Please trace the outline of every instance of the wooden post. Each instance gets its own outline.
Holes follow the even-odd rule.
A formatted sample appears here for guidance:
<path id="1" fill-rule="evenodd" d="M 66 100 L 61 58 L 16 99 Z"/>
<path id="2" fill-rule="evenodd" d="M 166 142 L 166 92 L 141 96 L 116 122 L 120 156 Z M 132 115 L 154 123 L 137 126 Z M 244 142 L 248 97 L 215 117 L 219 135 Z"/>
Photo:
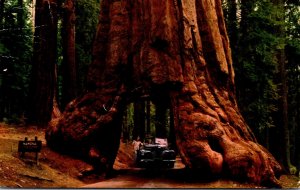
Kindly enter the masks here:
<path id="1" fill-rule="evenodd" d="M 25 156 L 25 152 L 24 149 L 21 153 L 21 157 L 24 157 Z M 28 141 L 28 137 L 25 137 L 24 141 L 27 142 Z"/>
<path id="2" fill-rule="evenodd" d="M 38 165 L 39 152 L 37 151 L 36 150 L 36 155 L 35 159 L 36 161 L 36 165 Z M 38 140 L 37 136 L 35 136 L 35 142 L 39 141 Z"/>

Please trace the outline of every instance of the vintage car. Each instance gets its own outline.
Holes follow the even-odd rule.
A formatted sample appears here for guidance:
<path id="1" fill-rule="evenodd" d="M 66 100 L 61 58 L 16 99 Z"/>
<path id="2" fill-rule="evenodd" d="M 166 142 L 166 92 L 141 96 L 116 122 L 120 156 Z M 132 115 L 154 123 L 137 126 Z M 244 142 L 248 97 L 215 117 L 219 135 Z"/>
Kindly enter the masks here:
<path id="1" fill-rule="evenodd" d="M 166 139 L 163 139 L 155 138 L 155 143 L 142 143 L 139 147 L 136 152 L 136 163 L 138 167 L 149 168 L 158 167 L 173 168 L 175 163 L 176 157 L 175 151 L 170 149 L 169 150 L 168 144 Z"/>

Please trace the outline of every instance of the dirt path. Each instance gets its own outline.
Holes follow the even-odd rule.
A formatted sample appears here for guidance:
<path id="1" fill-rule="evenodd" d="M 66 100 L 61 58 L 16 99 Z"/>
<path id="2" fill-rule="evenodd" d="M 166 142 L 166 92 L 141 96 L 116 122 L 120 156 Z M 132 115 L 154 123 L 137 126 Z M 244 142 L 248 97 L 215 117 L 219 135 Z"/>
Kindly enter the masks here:
<path id="1" fill-rule="evenodd" d="M 186 177 L 183 177 L 184 174 L 182 169 L 158 170 L 147 170 L 132 169 L 125 171 L 119 171 L 120 173 L 115 177 L 111 179 L 104 181 L 96 183 L 83 186 L 83 188 L 261 188 L 253 184 L 243 184 L 236 182 L 228 180 L 223 179 L 213 180 L 199 180 L 186 179 Z"/>
<path id="2" fill-rule="evenodd" d="M 266 188 L 264 187 L 253 184 L 246 183 L 242 183 L 226 179 L 217 179 L 211 180 L 199 179 L 195 180 L 191 179 L 190 180 L 180 174 L 180 170 L 173 169 L 168 172 L 162 171 L 151 172 L 147 172 L 144 170 L 135 170 L 123 171 L 115 177 L 110 179 L 95 183 L 83 186 L 83 188 L 199 188 L 203 189 L 210 188 L 237 188 L 241 189 L 248 188 L 254 189 L 255 188 Z M 298 177 L 292 176 L 287 176 L 285 175 L 280 178 L 281 183 L 282 183 L 284 188 L 300 188 L 300 182 Z"/>

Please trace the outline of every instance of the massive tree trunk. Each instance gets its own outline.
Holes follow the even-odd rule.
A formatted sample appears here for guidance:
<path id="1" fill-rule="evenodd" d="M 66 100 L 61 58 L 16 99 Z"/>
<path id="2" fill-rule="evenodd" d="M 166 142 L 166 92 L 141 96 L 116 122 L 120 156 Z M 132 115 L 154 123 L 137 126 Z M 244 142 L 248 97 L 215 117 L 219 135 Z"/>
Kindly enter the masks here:
<path id="1" fill-rule="evenodd" d="M 99 24 L 93 50 L 94 61 L 90 67 L 88 78 L 88 86 L 86 94 L 72 101 L 67 107 L 61 119 L 52 121 L 46 133 L 47 144 L 53 148 L 78 154 L 94 161 L 98 170 L 111 168 L 118 150 L 122 118 L 122 113 L 128 102 L 149 94 L 154 103 L 165 99 L 170 101 L 173 115 L 177 147 L 184 164 L 189 168 L 202 172 L 208 172 L 213 175 L 226 174 L 234 178 L 271 186 L 279 184 L 276 178 L 282 170 L 280 166 L 269 152 L 256 142 L 255 138 L 239 112 L 234 95 L 234 76 L 228 39 L 222 14 L 221 1 L 195 0 L 186 1 L 168 0 L 163 1 L 143 0 L 124 0 L 116 1 L 102 0 Z"/>
<path id="2" fill-rule="evenodd" d="M 30 99 L 28 107 L 28 114 L 29 122 L 37 123 L 42 124 L 47 124 L 51 120 L 51 116 L 53 108 L 54 87 L 55 81 L 55 67 L 57 55 L 57 4 L 55 0 L 37 0 L 36 3 L 35 19 L 34 48 L 33 59 L 31 84 L 30 91 Z"/>
<path id="3" fill-rule="evenodd" d="M 75 18 L 76 20 L 75 13 L 75 7 L 74 0 L 68 0 L 64 3 L 63 8 L 63 23 L 62 27 L 63 55 L 63 63 L 62 67 L 63 73 L 63 91 L 62 106 L 63 108 L 72 100 L 77 97 L 77 68 L 75 58 Z"/>

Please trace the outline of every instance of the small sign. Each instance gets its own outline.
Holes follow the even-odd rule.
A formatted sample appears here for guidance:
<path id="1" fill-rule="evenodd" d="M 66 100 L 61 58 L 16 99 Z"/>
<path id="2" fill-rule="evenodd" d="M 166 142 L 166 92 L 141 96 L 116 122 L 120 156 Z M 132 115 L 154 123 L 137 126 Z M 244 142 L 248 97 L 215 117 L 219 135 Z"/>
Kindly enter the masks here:
<path id="1" fill-rule="evenodd" d="M 35 152 L 36 154 L 36 162 L 38 165 L 38 154 L 41 150 L 42 146 L 42 141 L 38 140 L 37 136 L 36 138 L 35 136 L 35 140 L 31 141 L 28 141 L 28 139 L 26 136 L 24 141 L 19 141 L 18 148 L 18 152 L 20 152 L 22 157 L 23 156 L 25 155 L 25 152 Z"/>

